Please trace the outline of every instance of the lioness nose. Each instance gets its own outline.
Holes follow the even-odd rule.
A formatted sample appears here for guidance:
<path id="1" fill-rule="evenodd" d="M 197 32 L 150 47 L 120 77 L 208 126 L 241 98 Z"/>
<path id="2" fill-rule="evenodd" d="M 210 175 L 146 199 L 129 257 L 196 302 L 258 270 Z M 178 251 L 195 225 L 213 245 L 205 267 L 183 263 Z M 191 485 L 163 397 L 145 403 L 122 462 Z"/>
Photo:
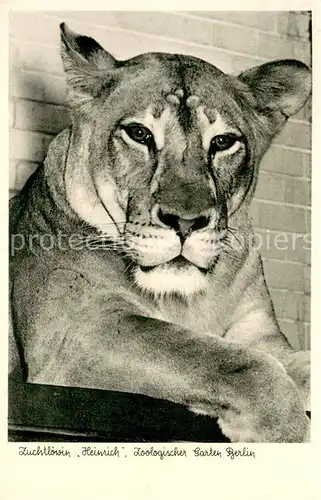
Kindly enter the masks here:
<path id="1" fill-rule="evenodd" d="M 165 206 L 160 206 L 157 214 L 160 221 L 167 226 L 175 230 L 179 237 L 183 240 L 193 231 L 204 228 L 208 225 L 210 218 L 210 210 L 206 210 L 200 214 L 181 214 L 171 213 Z"/>

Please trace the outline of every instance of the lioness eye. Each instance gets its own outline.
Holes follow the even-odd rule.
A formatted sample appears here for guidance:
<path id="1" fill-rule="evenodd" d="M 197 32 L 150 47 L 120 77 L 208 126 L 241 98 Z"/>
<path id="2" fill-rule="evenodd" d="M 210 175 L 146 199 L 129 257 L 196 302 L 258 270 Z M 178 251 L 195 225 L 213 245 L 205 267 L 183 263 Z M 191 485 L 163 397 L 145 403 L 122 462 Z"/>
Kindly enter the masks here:
<path id="1" fill-rule="evenodd" d="M 153 136 L 149 129 L 139 124 L 132 124 L 124 126 L 124 129 L 129 137 L 136 142 L 141 144 L 148 145 L 153 141 Z"/>
<path id="2" fill-rule="evenodd" d="M 218 151 L 223 151 L 229 149 L 238 139 L 236 136 L 228 134 L 224 134 L 226 135 L 219 135 L 214 137 L 211 142 L 211 148 L 213 152 Z"/>

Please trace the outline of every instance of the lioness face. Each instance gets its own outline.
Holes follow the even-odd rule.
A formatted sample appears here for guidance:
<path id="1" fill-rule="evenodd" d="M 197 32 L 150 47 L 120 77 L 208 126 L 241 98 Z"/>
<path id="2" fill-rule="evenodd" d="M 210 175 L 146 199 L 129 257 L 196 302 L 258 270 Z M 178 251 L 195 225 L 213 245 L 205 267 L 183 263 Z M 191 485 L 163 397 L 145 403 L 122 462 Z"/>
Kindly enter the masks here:
<path id="1" fill-rule="evenodd" d="M 141 81 L 135 86 L 134 103 L 124 110 L 112 135 L 110 156 L 113 160 L 115 182 L 119 190 L 118 198 L 125 215 L 124 239 L 137 265 L 135 277 L 138 284 L 148 289 L 178 291 L 185 293 L 193 292 L 204 287 L 207 281 L 206 274 L 215 263 L 222 248 L 222 242 L 227 234 L 228 212 L 234 208 L 231 185 L 239 174 L 246 157 L 245 137 L 242 131 L 242 121 L 234 118 L 236 107 L 231 99 L 230 107 L 222 105 L 223 91 L 220 83 L 208 84 L 199 68 L 190 60 L 186 70 L 181 62 L 172 74 L 173 61 L 156 62 L 152 72 L 149 65 L 145 70 L 144 86 Z M 211 78 L 214 82 L 219 79 L 220 73 L 213 68 Z M 245 188 L 244 183 L 240 182 L 234 194 Z M 163 74 L 167 64 L 169 75 Z M 182 82 L 181 73 L 184 68 L 184 78 Z M 127 103 L 131 100 L 126 96 Z"/>
<path id="2" fill-rule="evenodd" d="M 63 25 L 62 32 L 63 60 L 69 83 L 73 122 L 71 149 L 66 171 L 66 186 L 69 203 L 81 218 L 97 229 L 102 239 L 112 240 L 119 250 L 124 252 L 134 264 L 134 279 L 139 286 L 155 293 L 175 292 L 188 295 L 206 288 L 208 278 L 222 251 L 228 251 L 225 244 L 231 218 L 237 213 L 246 215 L 237 220 L 247 220 L 248 206 L 256 181 L 259 161 L 275 133 L 286 120 L 284 109 L 259 110 L 258 100 L 244 78 L 238 79 L 227 76 L 215 67 L 201 60 L 192 57 L 162 54 L 146 54 L 121 63 L 115 60 L 92 39 L 76 36 Z"/>

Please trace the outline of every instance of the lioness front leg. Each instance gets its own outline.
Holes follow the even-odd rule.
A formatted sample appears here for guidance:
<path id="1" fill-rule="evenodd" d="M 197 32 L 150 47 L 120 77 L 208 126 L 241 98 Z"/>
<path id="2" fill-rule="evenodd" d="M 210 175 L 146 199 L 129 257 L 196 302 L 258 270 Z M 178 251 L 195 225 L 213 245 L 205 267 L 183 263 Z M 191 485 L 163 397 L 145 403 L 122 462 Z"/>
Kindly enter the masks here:
<path id="1" fill-rule="evenodd" d="M 191 332 L 179 330 L 168 324 L 159 324 L 158 321 L 133 316 L 121 319 L 120 323 L 125 330 L 139 333 L 140 338 L 146 339 L 147 343 L 154 338 L 153 347 L 157 353 L 157 359 L 152 359 L 151 372 L 156 369 L 156 378 L 163 356 L 165 361 L 169 359 L 167 371 L 157 380 L 152 377 L 158 385 L 154 397 L 160 397 L 187 405 L 190 410 L 216 417 L 223 432 L 231 441 L 260 442 L 300 442 L 309 439 L 309 421 L 305 414 L 296 386 L 287 374 L 282 365 L 274 358 L 259 351 L 249 349 L 236 343 L 229 342 L 215 336 L 210 336 L 200 339 L 195 337 Z M 143 391 L 152 389 L 149 379 Z"/>
<path id="2" fill-rule="evenodd" d="M 97 311 L 90 310 L 90 321 L 84 324 L 84 318 L 88 315 L 79 302 L 75 306 L 73 315 L 69 309 L 68 319 L 63 315 L 45 315 L 54 319 L 46 325 L 46 335 L 38 330 L 37 336 L 26 344 L 25 353 L 29 369 L 29 381 L 41 383 L 97 388 L 138 393 L 183 404 L 193 411 L 200 412 L 218 418 L 223 431 L 232 441 L 259 442 L 301 442 L 307 440 L 309 423 L 295 385 L 280 364 L 272 356 L 211 336 L 200 338 L 193 333 L 174 325 L 130 313 L 131 306 L 122 305 L 122 299 L 115 298 L 102 315 L 102 304 L 96 303 Z M 41 359 L 41 353 L 45 354 L 46 358 Z M 51 311 L 54 304 L 50 301 Z"/>

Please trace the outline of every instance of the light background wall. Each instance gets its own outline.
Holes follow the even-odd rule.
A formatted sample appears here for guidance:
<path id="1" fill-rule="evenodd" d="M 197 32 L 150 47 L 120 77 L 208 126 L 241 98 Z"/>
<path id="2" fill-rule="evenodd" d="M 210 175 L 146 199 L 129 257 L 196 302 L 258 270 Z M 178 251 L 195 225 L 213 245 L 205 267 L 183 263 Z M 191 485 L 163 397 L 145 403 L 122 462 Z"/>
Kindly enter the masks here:
<path id="1" fill-rule="evenodd" d="M 68 21 L 73 30 L 93 37 L 116 57 L 127 58 L 146 51 L 175 52 L 194 55 L 209 61 L 224 71 L 236 74 L 242 70 L 273 59 L 296 58 L 310 65 L 309 12 L 290 12 L 115 12 L 11 12 L 10 17 L 10 188 L 11 195 L 20 190 L 28 177 L 43 159 L 52 137 L 69 124 L 64 82 L 59 50 L 59 22 Z M 310 108 L 309 103 L 294 119 L 290 120 L 262 161 L 260 178 L 252 211 L 253 223 L 257 234 L 263 236 L 265 243 L 262 252 L 266 276 L 280 325 L 294 347 L 310 349 L 310 253 L 301 236 L 310 232 L 310 199 L 311 177 L 310 144 L 311 139 Z M 284 250 L 277 249 L 273 241 L 281 231 L 288 240 L 296 238 L 295 248 Z"/>

